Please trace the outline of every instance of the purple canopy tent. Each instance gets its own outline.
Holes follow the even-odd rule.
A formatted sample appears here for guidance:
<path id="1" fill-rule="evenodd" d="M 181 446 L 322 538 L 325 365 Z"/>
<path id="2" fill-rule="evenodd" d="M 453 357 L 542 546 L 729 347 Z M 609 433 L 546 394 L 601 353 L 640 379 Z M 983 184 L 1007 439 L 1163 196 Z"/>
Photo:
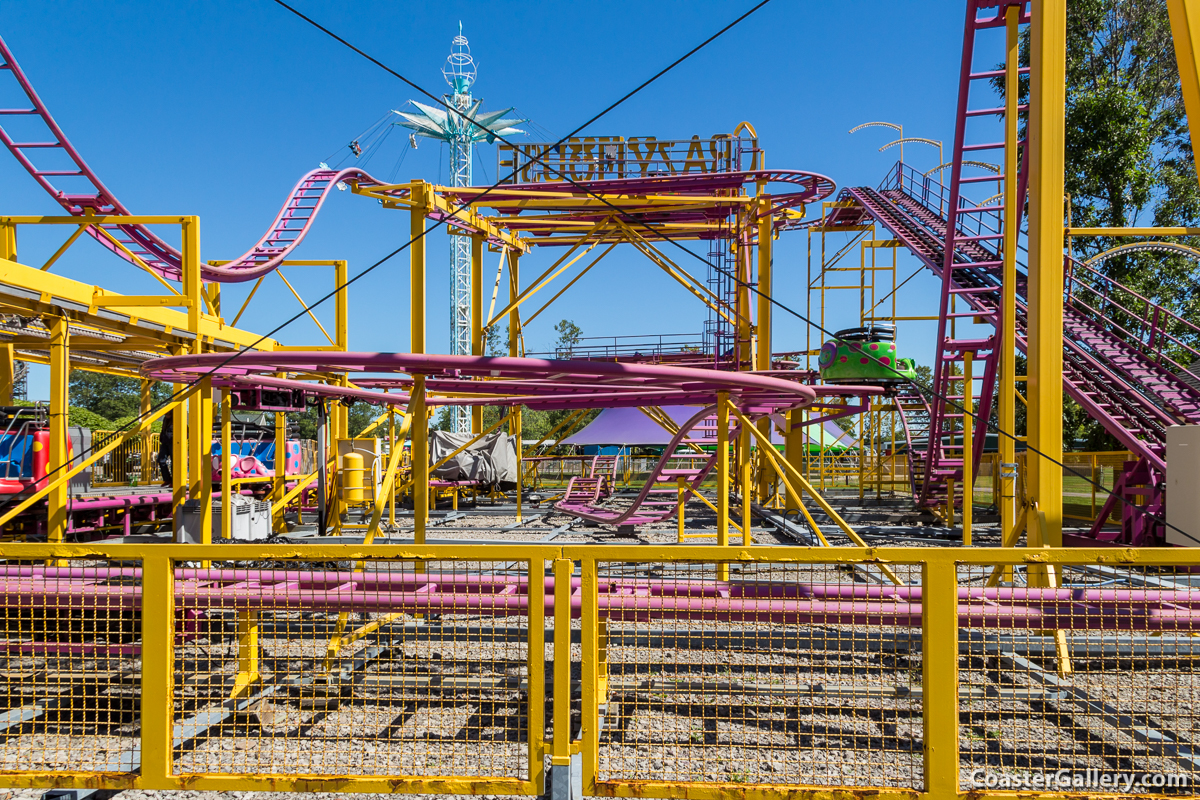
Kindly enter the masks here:
<path id="1" fill-rule="evenodd" d="M 672 435 L 638 408 L 609 408 L 603 410 L 591 423 L 565 439 L 561 444 L 587 446 L 656 447 L 668 445 Z M 826 421 L 822 426 L 827 447 L 835 444 L 840 447 L 853 448 L 858 443 L 832 421 Z M 683 423 L 697 411 L 695 406 L 668 406 L 660 407 L 677 425 Z M 774 444 L 783 445 L 783 438 L 773 424 L 771 431 L 771 439 Z M 806 433 L 809 446 L 817 446 L 816 437 Z M 697 438 L 692 441 L 703 444 L 715 444 L 714 440 Z"/>

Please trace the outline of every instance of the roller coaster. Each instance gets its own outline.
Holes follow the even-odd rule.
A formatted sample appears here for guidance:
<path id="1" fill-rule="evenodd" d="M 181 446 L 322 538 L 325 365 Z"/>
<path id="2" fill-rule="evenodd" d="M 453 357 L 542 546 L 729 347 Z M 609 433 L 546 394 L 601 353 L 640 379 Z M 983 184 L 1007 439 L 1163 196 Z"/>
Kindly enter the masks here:
<path id="1" fill-rule="evenodd" d="M 923 173 L 901 159 L 878 186 L 842 186 L 811 170 L 767 168 L 758 132 L 748 122 L 705 139 L 596 136 L 500 147 L 501 178 L 492 187 L 381 181 L 361 169 L 316 168 L 302 176 L 258 241 L 234 260 L 202 260 L 197 216 L 134 214 L 83 160 L 0 38 L 0 74 L 20 104 L 0 109 L 0 141 L 65 214 L 0 217 L 0 683 L 0 785 L 532 794 L 762 800 L 854 791 L 897 800 L 957 798 L 965 764 L 1043 763 L 1051 746 L 1125 768 L 1200 771 L 1189 737 L 1195 715 L 1200 550 L 1162 547 L 1200 534 L 1166 513 L 1170 436 L 1200 423 L 1200 326 L 1109 277 L 1104 259 L 1139 249 L 1193 259 L 1200 254 L 1183 243 L 1153 241 L 1122 245 L 1084 263 L 1064 253 L 1062 236 L 1197 236 L 1074 228 L 1063 223 L 1061 62 L 1066 8 L 1020 0 L 967 0 L 954 141 L 949 161 Z M 343 189 L 408 216 L 410 353 L 352 351 L 348 263 L 296 256 L 331 192 Z M 703 335 L 647 335 L 543 358 L 526 352 L 524 330 L 618 247 L 633 249 L 707 313 Z M 860 250 L 860 293 L 860 318 L 827 332 L 774 291 L 776 238 L 851 236 L 830 260 L 821 241 L 820 285 L 845 253 Z M 1062 395 L 1067 395 L 1132 454 L 1089 527 L 1063 537 Z M 431 223 L 470 240 L 470 356 L 427 352 L 425 239 Z M 875 294 L 876 250 L 896 251 L 903 248 L 940 282 L 931 381 Z M 139 381 L 142 407 L 125 429 L 84 435 L 67 424 L 69 375 L 81 368 Z M 56 274 L 52 267 L 85 233 L 109 255 L 150 274 L 165 293 L 128 296 Z M 239 327 L 259 284 L 281 279 L 327 341 L 287 344 Z M 566 452 L 594 409 L 639 409 L 655 436 L 612 441 L 613 451 Z M 333 268 L 332 335 L 283 274 L 294 264 Z M 1174 31 L 1189 118 L 1200 121 L 1200 37 L 1182 22 Z M 991 441 L 997 441 L 990 546 L 972 546 L 976 487 Z M 815 777 L 786 759 L 801 753 L 829 762 L 841 752 L 887 767 L 876 775 Z M 68 231 L 66 242 L 41 266 L 18 259 L 17 230 L 25 225 Z M 13 396 L 18 361 L 50 366 L 50 401 L 21 407 Z M 781 349 L 772 321 L 781 306 L 821 333 L 817 348 Z M 430 423 L 439 408 L 468 410 L 472 432 L 434 440 Z M 589 461 L 566 481 L 528 487 L 545 461 Z M 441 468 L 466 458 L 495 458 L 491 469 L 439 481 Z M 266 514 L 269 541 L 239 536 L 237 515 Z M 220 301 L 223 283 L 257 282 L 235 314 Z M 238 411 L 258 412 L 261 442 L 237 441 Z M 990 34 L 1004 34 L 1005 65 L 980 69 Z M 302 414 L 315 420 L 316 442 L 301 444 L 287 429 Z M 89 475 L 116 462 L 137 478 L 89 484 Z M 536 444 L 524 438 L 526 414 L 554 420 Z M 348 405 L 375 409 L 365 429 L 351 428 Z M 1146 674 L 1174 676 L 1139 694 L 1128 687 Z M 728 763 L 690 768 L 707 746 Z M 1023 36 L 1037 52 L 1032 68 L 1019 66 Z M 1026 403 L 1027 435 L 1017 437 L 1016 405 Z M 1105 684 L 1104 660 L 1117 658 L 1119 680 Z M 150 389 L 170 385 L 171 399 L 156 406 Z M 1004 137 L 974 126 L 1000 117 Z M 1000 80 L 1007 89 L 1000 100 L 980 99 Z M 827 467 L 833 435 L 842 473 Z M 958 336 L 968 319 L 986 333 Z M 1185 0 L 1169 0 L 1174 24 Z"/>

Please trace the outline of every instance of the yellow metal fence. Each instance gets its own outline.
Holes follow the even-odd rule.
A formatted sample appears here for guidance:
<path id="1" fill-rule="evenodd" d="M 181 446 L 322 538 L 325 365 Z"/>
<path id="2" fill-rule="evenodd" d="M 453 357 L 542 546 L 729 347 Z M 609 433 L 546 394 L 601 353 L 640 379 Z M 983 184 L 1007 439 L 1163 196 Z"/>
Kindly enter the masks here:
<path id="1" fill-rule="evenodd" d="M 851 792 L 882 798 L 999 797 L 1000 781 L 1060 772 L 1069 776 L 1117 772 L 1174 776 L 1170 796 L 1191 796 L 1200 764 L 1189 743 L 1200 722 L 1200 642 L 1178 612 L 1157 613 L 1153 592 L 1167 590 L 1188 609 L 1191 571 L 1200 565 L 1200 550 L 856 548 L 448 545 L 430 546 L 272 545 L 53 545 L 0 544 L 4 612 L 0 776 L 2 786 L 540 795 L 550 768 L 581 758 L 585 795 L 678 798 L 784 798 Z M 1055 604 L 981 598 L 998 564 L 1011 565 L 1016 597 L 1049 575 L 1075 599 Z M 1122 607 L 1090 601 L 1082 593 L 1112 591 L 1115 583 L 1142 588 Z M 902 584 L 881 583 L 886 562 Z M 1159 630 L 1142 631 L 1131 620 L 1148 620 Z"/>

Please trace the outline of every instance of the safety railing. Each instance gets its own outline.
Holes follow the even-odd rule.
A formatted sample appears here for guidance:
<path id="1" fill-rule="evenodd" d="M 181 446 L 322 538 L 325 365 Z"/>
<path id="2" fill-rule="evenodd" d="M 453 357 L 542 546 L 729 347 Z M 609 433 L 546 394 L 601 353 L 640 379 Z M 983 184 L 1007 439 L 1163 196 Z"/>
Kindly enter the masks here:
<path id="1" fill-rule="evenodd" d="M 78 545 L 0 544 L 0 594 L 4 607 L 0 786 L 534 795 L 547 789 L 546 772 L 581 764 L 583 795 L 678 798 L 779 798 L 867 792 L 878 798 L 998 797 L 998 787 L 1051 796 L 1107 793 L 1089 783 L 1112 771 L 1135 776 L 1140 794 L 1191 796 L 1200 768 L 1190 744 L 1200 693 L 1200 590 L 1190 585 L 1200 549 L 846 548 L 663 546 Z"/>
<path id="2" fill-rule="evenodd" d="M 1154 363 L 1164 366 L 1178 374 L 1200 364 L 1200 326 L 1180 316 L 1083 262 L 1068 256 L 1065 263 L 1064 278 L 1066 300 L 1071 307 Z M 950 189 L 931 175 L 924 175 L 900 161 L 880 186 L 881 190 L 900 190 L 921 204 L 944 224 Z M 962 237 L 995 236 L 1003 231 L 1002 209 L 957 216 L 957 229 Z M 1018 239 L 1017 266 L 1024 272 L 1026 261 L 1026 232 L 1023 228 Z M 975 202 L 960 197 L 961 207 L 970 207 Z M 940 238 L 945 232 L 931 228 L 931 232 Z"/>
<path id="3" fill-rule="evenodd" d="M 159 433 L 152 432 L 123 442 L 93 466 L 92 486 L 157 485 L 161 480 L 157 456 L 159 449 Z M 92 433 L 93 441 L 99 446 L 116 432 L 95 429 Z"/>

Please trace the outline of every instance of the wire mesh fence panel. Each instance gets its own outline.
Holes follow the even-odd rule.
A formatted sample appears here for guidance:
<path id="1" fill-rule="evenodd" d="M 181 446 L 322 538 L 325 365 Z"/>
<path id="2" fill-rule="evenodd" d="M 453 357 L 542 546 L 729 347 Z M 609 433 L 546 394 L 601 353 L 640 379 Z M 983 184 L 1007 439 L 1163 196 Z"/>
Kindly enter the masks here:
<path id="1" fill-rule="evenodd" d="M 50 563 L 5 561 L 0 566 L 3 603 L 3 651 L 0 681 L 4 694 L 4 709 L 0 711 L 0 769 L 7 772 L 106 773 L 133 773 L 139 768 L 141 661 L 141 571 L 131 562 L 109 564 L 101 561 L 60 559 Z"/>
<path id="2" fill-rule="evenodd" d="M 687 562 L 598 564 L 599 660 L 601 725 L 596 780 L 612 784 L 650 780 L 685 783 L 761 784 L 922 789 L 923 761 L 920 646 L 910 647 L 913 623 L 858 613 L 856 596 L 888 579 L 876 566 L 751 562 L 720 564 Z M 919 581 L 919 567 L 893 566 L 901 581 Z"/>
<path id="3" fill-rule="evenodd" d="M 191 632 L 175 645 L 175 774 L 249 774 L 368 775 L 398 777 L 449 776 L 529 780 L 542 766 L 529 755 L 542 744 L 542 691 L 530 692 L 530 652 L 542 657 L 540 616 L 536 631 L 530 626 L 527 598 L 529 561 L 415 561 L 378 559 L 358 562 L 283 561 L 249 566 L 230 562 L 177 571 L 177 600 Z M 536 597 L 541 604 L 542 563 L 537 561 Z M 538 719 L 531 742 L 530 713 Z"/>
<path id="4" fill-rule="evenodd" d="M 1191 633 L 1196 606 L 1200 604 L 1200 575 L 1173 567 L 1109 566 L 1101 562 L 1056 567 L 1017 566 L 1007 570 L 978 566 L 959 568 L 960 657 L 959 662 L 961 788 L 1115 791 L 1192 796 L 1200 776 L 1200 752 L 1192 743 L 1200 726 L 1200 640 Z"/>

